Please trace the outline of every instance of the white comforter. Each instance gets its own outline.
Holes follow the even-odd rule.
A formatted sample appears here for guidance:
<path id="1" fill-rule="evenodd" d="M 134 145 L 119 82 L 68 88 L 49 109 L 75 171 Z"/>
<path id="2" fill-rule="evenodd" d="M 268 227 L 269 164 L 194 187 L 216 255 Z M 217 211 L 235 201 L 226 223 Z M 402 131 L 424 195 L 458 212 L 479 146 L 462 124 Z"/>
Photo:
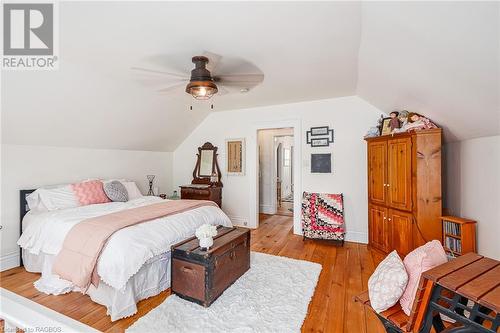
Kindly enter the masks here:
<path id="1" fill-rule="evenodd" d="M 225 213 L 217 207 L 205 206 L 181 213 L 139 224 L 122 229 L 111 236 L 104 248 L 100 256 L 97 267 L 97 272 L 103 282 L 120 291 L 127 282 L 141 267 L 147 260 L 155 256 L 169 251 L 173 244 L 193 235 L 197 227 L 207 223 L 215 225 L 231 226 L 231 222 Z M 68 209 L 35 214 L 30 212 L 26 216 L 23 223 L 26 227 L 18 242 L 21 247 L 33 254 L 38 254 L 42 252 L 48 254 L 57 254 L 62 247 L 65 238 L 70 229 L 76 224 L 86 219 L 118 211 L 159 202 L 164 199 L 149 196 L 132 200 L 124 203 L 118 202 L 85 206 Z"/>

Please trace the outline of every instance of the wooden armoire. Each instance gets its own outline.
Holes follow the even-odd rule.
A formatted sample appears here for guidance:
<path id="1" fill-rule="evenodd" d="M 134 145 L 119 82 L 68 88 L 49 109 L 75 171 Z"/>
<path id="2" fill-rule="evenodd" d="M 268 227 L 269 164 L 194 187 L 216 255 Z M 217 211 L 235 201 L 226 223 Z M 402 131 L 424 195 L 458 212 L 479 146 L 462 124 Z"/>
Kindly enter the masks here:
<path id="1" fill-rule="evenodd" d="M 401 133 L 371 138 L 367 138 L 368 170 L 368 189 L 369 245 L 373 248 L 386 253 L 396 249 L 400 255 L 405 255 L 415 248 L 431 240 L 442 240 L 442 231 L 440 218 L 442 212 L 441 161 L 442 129 L 431 129 L 408 133 Z"/>

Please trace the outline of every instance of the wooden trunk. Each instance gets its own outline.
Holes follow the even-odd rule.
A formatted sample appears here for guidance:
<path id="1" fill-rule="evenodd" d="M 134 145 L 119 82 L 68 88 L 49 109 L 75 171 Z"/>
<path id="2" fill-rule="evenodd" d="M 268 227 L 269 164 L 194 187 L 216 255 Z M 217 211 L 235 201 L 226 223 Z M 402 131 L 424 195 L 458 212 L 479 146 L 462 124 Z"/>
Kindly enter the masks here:
<path id="1" fill-rule="evenodd" d="M 181 297 L 207 307 L 211 305 L 224 291 L 250 268 L 250 233 L 249 229 L 220 227 L 212 247 L 207 251 L 200 248 L 198 239 L 194 237 L 173 246 L 172 251 L 172 292 Z"/>
<path id="2" fill-rule="evenodd" d="M 406 255 L 412 250 L 428 241 L 436 239 L 441 240 L 441 229 L 440 218 L 442 210 L 441 175 L 441 143 L 442 133 L 440 128 L 409 133 L 402 133 L 366 139 L 368 146 L 368 164 L 369 242 L 370 246 L 386 253 L 396 249 L 401 255 Z"/>

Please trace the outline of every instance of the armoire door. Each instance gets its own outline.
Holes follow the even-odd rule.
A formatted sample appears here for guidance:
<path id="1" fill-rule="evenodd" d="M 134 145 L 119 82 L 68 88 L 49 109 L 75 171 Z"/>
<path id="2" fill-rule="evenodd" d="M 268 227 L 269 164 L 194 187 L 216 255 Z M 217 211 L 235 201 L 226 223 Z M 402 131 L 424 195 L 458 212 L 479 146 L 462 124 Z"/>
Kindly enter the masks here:
<path id="1" fill-rule="evenodd" d="M 387 153 L 388 157 L 387 168 L 387 184 L 386 186 L 388 190 L 387 203 L 390 207 L 405 210 L 412 210 L 411 185 L 411 138 L 403 138 L 401 139 L 392 139 L 387 142 Z"/>
<path id="2" fill-rule="evenodd" d="M 390 228 L 389 222 L 387 216 L 387 209 L 385 208 L 374 205 L 369 205 L 369 227 L 370 245 L 382 251 L 387 252 L 390 248 L 389 239 L 390 231 L 389 226 Z"/>
<path id="3" fill-rule="evenodd" d="M 370 142 L 368 145 L 368 193 L 370 202 L 376 204 L 386 204 L 386 186 L 387 154 L 387 144 L 384 140 L 383 142 Z"/>
<path id="4" fill-rule="evenodd" d="M 388 221 L 391 226 L 391 243 L 392 249 L 396 250 L 401 255 L 407 255 L 413 249 L 412 228 L 412 214 L 406 212 L 393 210 L 389 210 Z"/>

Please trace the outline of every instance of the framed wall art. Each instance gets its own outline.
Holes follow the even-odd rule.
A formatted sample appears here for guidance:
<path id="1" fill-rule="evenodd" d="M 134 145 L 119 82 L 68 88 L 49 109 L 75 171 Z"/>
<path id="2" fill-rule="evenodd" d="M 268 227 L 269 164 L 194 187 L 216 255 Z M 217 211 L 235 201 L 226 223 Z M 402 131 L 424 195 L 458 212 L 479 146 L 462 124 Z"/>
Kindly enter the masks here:
<path id="1" fill-rule="evenodd" d="M 309 131 L 306 131 L 306 143 L 311 145 L 311 147 L 326 147 L 330 145 L 330 143 L 334 143 L 334 131 L 327 126 L 322 126 L 320 127 L 311 127 Z"/>
<path id="2" fill-rule="evenodd" d="M 330 142 L 329 142 L 328 138 L 314 138 L 312 139 L 311 140 L 311 147 L 328 147 Z"/>
<path id="3" fill-rule="evenodd" d="M 324 154 L 311 154 L 311 173 L 331 173 L 332 171 L 332 160 L 331 153 L 326 153 Z"/>
<path id="4" fill-rule="evenodd" d="M 241 138 L 236 139 L 226 139 L 226 157 L 227 175 L 240 176 L 245 175 L 245 139 Z"/>

